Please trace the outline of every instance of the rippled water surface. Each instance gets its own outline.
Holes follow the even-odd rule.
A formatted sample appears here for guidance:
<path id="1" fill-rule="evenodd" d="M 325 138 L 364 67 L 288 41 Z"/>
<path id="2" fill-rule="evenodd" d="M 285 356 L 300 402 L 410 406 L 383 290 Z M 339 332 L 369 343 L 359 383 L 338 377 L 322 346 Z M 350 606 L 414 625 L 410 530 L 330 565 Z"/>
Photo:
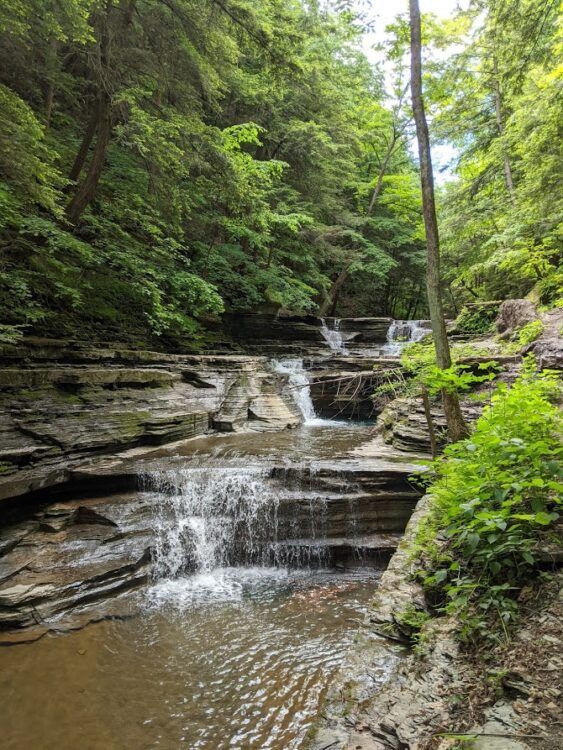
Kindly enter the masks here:
<path id="1" fill-rule="evenodd" d="M 374 592 L 375 572 L 345 573 L 228 568 L 158 583 L 142 595 L 142 615 L 123 620 L 98 623 L 77 632 L 0 650 L 0 690 L 2 698 L 2 747 L 6 750 L 132 750 L 163 748 L 266 750 L 295 750 L 301 746 L 332 675 L 338 667 Z"/>

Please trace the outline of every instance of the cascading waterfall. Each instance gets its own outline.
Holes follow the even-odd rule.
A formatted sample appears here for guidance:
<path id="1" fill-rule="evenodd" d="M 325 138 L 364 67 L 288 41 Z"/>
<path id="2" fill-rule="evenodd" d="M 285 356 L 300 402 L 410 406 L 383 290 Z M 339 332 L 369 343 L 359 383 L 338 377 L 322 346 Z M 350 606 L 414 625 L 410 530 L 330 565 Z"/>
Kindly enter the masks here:
<path id="1" fill-rule="evenodd" d="M 256 576 L 256 568 L 264 570 L 283 567 L 321 565 L 326 561 L 326 548 L 313 542 L 324 537 L 324 524 L 326 516 L 326 499 L 307 489 L 299 500 L 284 497 L 284 482 L 277 484 L 270 479 L 270 470 L 265 467 L 200 467 L 149 472 L 144 478 L 145 487 L 154 493 L 154 509 L 155 541 L 153 557 L 153 576 L 156 582 L 164 585 L 165 595 L 172 583 L 172 593 L 177 596 L 176 582 L 209 595 L 232 593 L 234 580 L 238 589 L 246 571 Z M 197 574 L 186 578 L 187 573 Z"/>
<path id="2" fill-rule="evenodd" d="M 382 354 L 390 356 L 399 356 L 407 343 L 412 343 L 420 341 L 423 337 L 431 332 L 430 328 L 423 324 L 427 321 L 415 320 L 394 320 L 390 326 L 387 333 L 387 342 L 382 349 Z"/>
<path id="3" fill-rule="evenodd" d="M 316 415 L 311 396 L 309 378 L 305 370 L 302 359 L 293 358 L 293 359 L 274 360 L 272 363 L 273 369 L 277 372 L 288 376 L 288 383 L 290 387 L 292 396 L 304 419 L 305 424 L 317 421 Z"/>
<path id="4" fill-rule="evenodd" d="M 324 318 L 321 318 L 321 333 L 332 351 L 342 355 L 346 354 L 346 346 L 341 332 L 340 331 L 340 319 L 334 319 L 334 328 L 330 330 Z"/>
<path id="5" fill-rule="evenodd" d="M 237 564 L 263 564 L 265 553 L 264 545 L 277 526 L 277 497 L 272 488 L 267 486 L 267 472 L 261 468 L 203 467 L 153 472 L 147 476 L 147 484 L 156 491 L 156 537 L 154 559 L 154 573 L 156 578 L 175 577 L 191 570 L 202 572 Z"/>

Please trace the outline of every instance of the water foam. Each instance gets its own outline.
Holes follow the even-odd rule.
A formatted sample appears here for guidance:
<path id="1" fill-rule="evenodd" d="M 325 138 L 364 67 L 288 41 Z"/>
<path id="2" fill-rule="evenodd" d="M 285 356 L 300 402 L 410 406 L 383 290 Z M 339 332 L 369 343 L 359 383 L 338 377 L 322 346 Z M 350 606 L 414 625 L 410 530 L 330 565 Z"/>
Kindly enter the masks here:
<path id="1" fill-rule="evenodd" d="M 321 333 L 332 351 L 339 354 L 344 355 L 347 353 L 344 339 L 340 330 L 340 319 L 334 319 L 334 328 L 330 330 L 324 318 L 321 318 Z"/>

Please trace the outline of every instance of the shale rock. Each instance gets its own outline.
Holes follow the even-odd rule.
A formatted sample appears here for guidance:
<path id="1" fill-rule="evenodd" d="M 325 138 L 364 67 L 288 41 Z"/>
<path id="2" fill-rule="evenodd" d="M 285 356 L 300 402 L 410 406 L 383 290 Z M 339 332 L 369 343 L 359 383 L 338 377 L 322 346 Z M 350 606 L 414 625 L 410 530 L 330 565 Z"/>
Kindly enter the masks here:
<path id="1" fill-rule="evenodd" d="M 105 456 L 137 446 L 159 445 L 204 434 L 211 428 L 228 431 L 281 429 L 298 425 L 302 419 L 291 397 L 281 393 L 284 377 L 269 370 L 266 358 L 245 356 L 182 355 L 133 351 L 122 348 L 95 348 L 70 342 L 51 342 L 32 339 L 17 347 L 7 347 L 0 352 L 0 500 L 23 495 L 68 482 L 74 471 L 97 456 Z"/>

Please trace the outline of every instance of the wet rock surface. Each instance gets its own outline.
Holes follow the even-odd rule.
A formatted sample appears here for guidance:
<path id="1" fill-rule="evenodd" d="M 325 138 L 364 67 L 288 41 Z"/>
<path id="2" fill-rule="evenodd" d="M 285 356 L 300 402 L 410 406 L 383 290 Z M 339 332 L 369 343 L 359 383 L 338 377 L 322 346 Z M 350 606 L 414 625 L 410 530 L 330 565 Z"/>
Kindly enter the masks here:
<path id="1" fill-rule="evenodd" d="M 138 486 L 130 491 L 98 496 L 83 495 L 4 512 L 0 525 L 0 642 L 8 643 L 35 639 L 49 630 L 59 631 L 76 628 L 95 620 L 132 614 L 135 608 L 128 593 L 146 584 L 151 574 L 152 551 L 155 544 L 155 491 L 166 492 L 166 482 L 155 487 L 150 479 L 152 466 L 166 468 L 161 459 L 139 463 L 140 455 L 111 460 L 104 467 L 104 486 Z M 272 466 L 265 479 L 264 491 L 271 496 L 276 508 L 275 541 L 285 547 L 297 561 L 302 557 L 300 550 L 316 549 L 324 561 L 334 565 L 365 564 L 384 565 L 396 547 L 421 491 L 408 478 L 416 466 L 411 463 L 396 465 L 387 460 L 373 466 L 354 459 L 333 465 L 321 462 L 313 469 L 299 464 Z M 274 541 L 272 527 L 261 543 Z M 93 485 L 86 472 L 83 483 L 91 489 Z M 196 563 L 186 558 L 186 570 Z M 100 467 L 93 470 L 99 477 Z"/>
<path id="2" fill-rule="evenodd" d="M 137 493 L 98 498 L 83 498 L 50 504 L 36 510 L 24 520 L 10 522 L 10 518 L 4 518 L 0 535 L 0 630 L 13 633 L 0 633 L 0 641 L 8 642 L 39 637 L 49 629 L 62 630 L 116 613 L 115 597 L 146 582 L 149 574 L 151 541 L 153 536 L 151 511 L 141 495 Z M 99 602 L 114 601 L 111 607 L 98 610 Z"/>
<path id="3" fill-rule="evenodd" d="M 299 425 L 301 418 L 292 399 L 280 393 L 282 377 L 269 370 L 266 358 L 229 355 L 178 355 L 110 348 L 102 349 L 33 341 L 21 347 L 4 350 L 0 357 L 0 499 L 20 496 L 69 481 L 73 472 L 96 457 L 143 445 L 159 445 L 203 434 L 212 428 L 222 431 L 282 429 Z"/>

